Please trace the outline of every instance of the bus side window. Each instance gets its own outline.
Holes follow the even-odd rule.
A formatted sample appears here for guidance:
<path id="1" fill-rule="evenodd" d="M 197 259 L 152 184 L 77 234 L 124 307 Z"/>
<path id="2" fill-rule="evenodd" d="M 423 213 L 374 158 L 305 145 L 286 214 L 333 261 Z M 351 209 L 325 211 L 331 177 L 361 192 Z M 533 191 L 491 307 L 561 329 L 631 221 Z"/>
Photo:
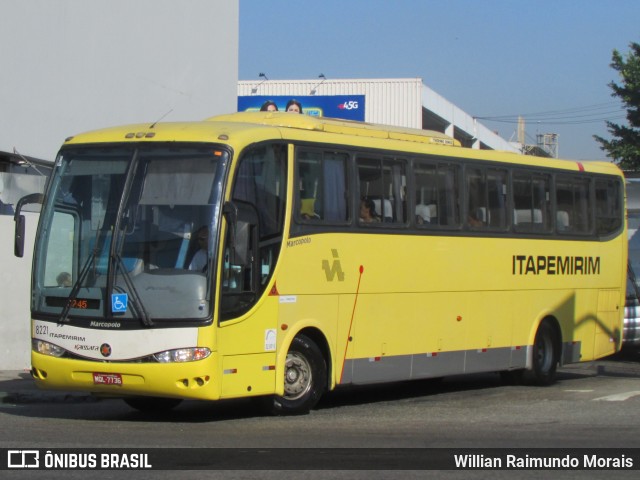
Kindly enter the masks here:
<path id="1" fill-rule="evenodd" d="M 611 180 L 597 179 L 595 183 L 596 203 L 596 232 L 600 235 L 612 234 L 621 228 L 622 224 L 621 220 L 622 216 L 621 214 L 623 207 L 622 191 L 621 184 L 618 180 Z"/>
<path id="2" fill-rule="evenodd" d="M 235 256 L 236 262 L 232 264 L 233 256 L 228 254 L 232 251 L 231 238 L 227 235 L 223 266 L 223 298 L 221 314 L 223 319 L 231 318 L 241 310 L 232 296 L 239 293 L 244 295 L 241 306 L 244 311 L 252 306 L 267 285 L 272 275 L 281 248 L 286 202 L 287 178 L 287 146 L 280 144 L 268 144 L 254 147 L 246 151 L 241 158 L 236 171 L 232 196 L 234 202 L 245 215 L 244 219 L 240 216 L 237 224 Z M 256 257 L 257 250 L 256 267 L 245 257 L 250 253 L 252 258 Z M 255 230 L 259 231 L 259 237 L 255 238 Z M 260 228 L 253 228 L 254 224 Z M 252 247 L 254 241 L 257 246 Z"/>
<path id="3" fill-rule="evenodd" d="M 322 218 L 321 204 L 319 197 L 321 186 L 322 156 L 322 152 L 303 152 L 298 155 L 296 164 L 298 176 L 298 206 L 299 204 L 298 215 L 301 220 L 318 220 Z"/>
<path id="4" fill-rule="evenodd" d="M 477 168 L 467 168 L 465 175 L 465 187 L 467 194 L 467 225 L 472 228 L 478 228 L 486 226 L 487 219 L 486 198 L 487 198 L 486 185 L 484 181 L 482 169 Z"/>
<path id="5" fill-rule="evenodd" d="M 370 200 L 374 203 L 376 217 L 382 223 L 405 223 L 407 216 L 406 179 L 406 160 L 387 157 L 381 158 L 361 155 L 357 160 L 359 187 L 359 198 Z M 364 222 L 367 226 L 373 223 Z"/>
<path id="6" fill-rule="evenodd" d="M 437 227 L 453 227 L 459 225 L 459 210 L 458 206 L 459 186 L 459 166 L 442 162 L 428 162 L 417 159 L 414 164 L 415 194 L 415 222 L 417 226 L 426 228 Z"/>
<path id="7" fill-rule="evenodd" d="M 255 205 L 258 210 L 261 236 L 266 237 L 274 235 L 281 235 L 284 222 L 286 191 L 286 147 L 280 145 L 257 146 L 244 154 L 237 169 L 236 178 L 234 182 L 233 199 L 243 201 Z"/>
<path id="8" fill-rule="evenodd" d="M 346 170 L 348 155 L 338 152 L 299 149 L 296 158 L 296 171 L 298 186 L 296 202 L 297 219 L 303 223 L 309 221 L 313 223 L 320 221 L 330 223 L 347 221 L 349 217 L 348 207 L 347 176 Z"/>
<path id="9" fill-rule="evenodd" d="M 476 168 L 468 167 L 465 174 L 466 178 L 465 186 L 467 193 L 467 223 L 470 228 L 487 228 L 497 230 L 504 230 L 507 226 L 507 170 L 480 167 Z"/>
<path id="10" fill-rule="evenodd" d="M 529 171 L 515 171 L 512 176 L 513 194 L 513 223 L 515 231 L 520 232 L 525 232 L 544 233 L 549 231 L 552 224 L 550 220 L 551 214 L 551 197 L 550 193 L 551 183 L 551 176 L 548 174 Z"/>
<path id="11" fill-rule="evenodd" d="M 589 212 L 593 210 L 590 204 L 591 200 L 590 190 L 591 180 L 590 178 L 562 176 L 559 175 L 556 180 L 556 227 L 558 232 L 563 232 L 577 234 L 587 234 L 592 232 L 592 217 Z"/>

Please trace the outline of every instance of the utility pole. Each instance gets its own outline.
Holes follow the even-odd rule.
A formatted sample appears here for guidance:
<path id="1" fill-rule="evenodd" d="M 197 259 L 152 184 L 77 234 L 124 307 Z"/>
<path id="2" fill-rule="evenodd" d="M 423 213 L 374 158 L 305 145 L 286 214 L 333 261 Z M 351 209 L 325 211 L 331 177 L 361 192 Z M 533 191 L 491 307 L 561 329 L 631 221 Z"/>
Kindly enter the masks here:
<path id="1" fill-rule="evenodd" d="M 521 151 L 523 154 L 526 153 L 525 132 L 525 121 L 523 117 L 519 116 L 518 119 L 517 136 L 517 140 L 520 145 Z"/>

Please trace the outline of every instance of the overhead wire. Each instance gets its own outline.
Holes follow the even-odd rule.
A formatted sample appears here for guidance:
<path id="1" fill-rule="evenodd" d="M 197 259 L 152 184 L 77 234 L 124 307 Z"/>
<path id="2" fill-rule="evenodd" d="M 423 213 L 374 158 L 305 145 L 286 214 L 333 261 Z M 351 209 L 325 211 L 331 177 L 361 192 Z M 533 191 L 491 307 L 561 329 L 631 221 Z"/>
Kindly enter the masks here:
<path id="1" fill-rule="evenodd" d="M 520 114 L 475 116 L 476 119 L 493 122 L 517 124 L 522 117 L 527 123 L 532 123 L 552 125 L 573 125 L 593 123 L 597 123 L 622 119 L 626 117 L 626 108 L 618 102 L 608 102 L 565 109 L 544 111 L 531 113 Z"/>

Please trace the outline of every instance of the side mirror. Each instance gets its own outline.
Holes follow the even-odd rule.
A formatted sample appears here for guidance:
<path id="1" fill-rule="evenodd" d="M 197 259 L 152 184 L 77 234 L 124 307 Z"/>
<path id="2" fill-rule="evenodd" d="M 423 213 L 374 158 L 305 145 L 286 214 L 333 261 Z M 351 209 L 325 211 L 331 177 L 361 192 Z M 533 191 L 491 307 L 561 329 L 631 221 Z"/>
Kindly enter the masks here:
<path id="1" fill-rule="evenodd" d="M 19 215 L 16 219 L 14 216 L 15 226 L 14 249 L 14 256 L 21 258 L 24 256 L 25 228 L 26 219 L 24 215 Z"/>
<path id="2" fill-rule="evenodd" d="M 20 213 L 24 205 L 36 203 L 42 204 L 44 196 L 40 193 L 35 193 L 33 194 L 27 195 L 21 198 L 16 205 L 14 216 L 15 227 L 14 242 L 14 256 L 21 258 L 24 256 L 25 228 L 26 221 L 25 216 Z"/>

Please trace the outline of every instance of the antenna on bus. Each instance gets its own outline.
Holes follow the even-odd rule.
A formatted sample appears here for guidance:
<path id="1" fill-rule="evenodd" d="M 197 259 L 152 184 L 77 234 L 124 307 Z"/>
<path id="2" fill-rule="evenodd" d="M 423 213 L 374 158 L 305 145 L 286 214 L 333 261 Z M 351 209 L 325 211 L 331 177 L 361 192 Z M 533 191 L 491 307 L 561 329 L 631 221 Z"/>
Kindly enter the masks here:
<path id="1" fill-rule="evenodd" d="M 171 109 L 163 115 L 157 120 L 153 123 L 151 124 L 149 128 L 152 129 L 156 126 L 156 124 L 163 120 L 163 119 L 171 113 L 172 113 L 173 109 Z"/>

